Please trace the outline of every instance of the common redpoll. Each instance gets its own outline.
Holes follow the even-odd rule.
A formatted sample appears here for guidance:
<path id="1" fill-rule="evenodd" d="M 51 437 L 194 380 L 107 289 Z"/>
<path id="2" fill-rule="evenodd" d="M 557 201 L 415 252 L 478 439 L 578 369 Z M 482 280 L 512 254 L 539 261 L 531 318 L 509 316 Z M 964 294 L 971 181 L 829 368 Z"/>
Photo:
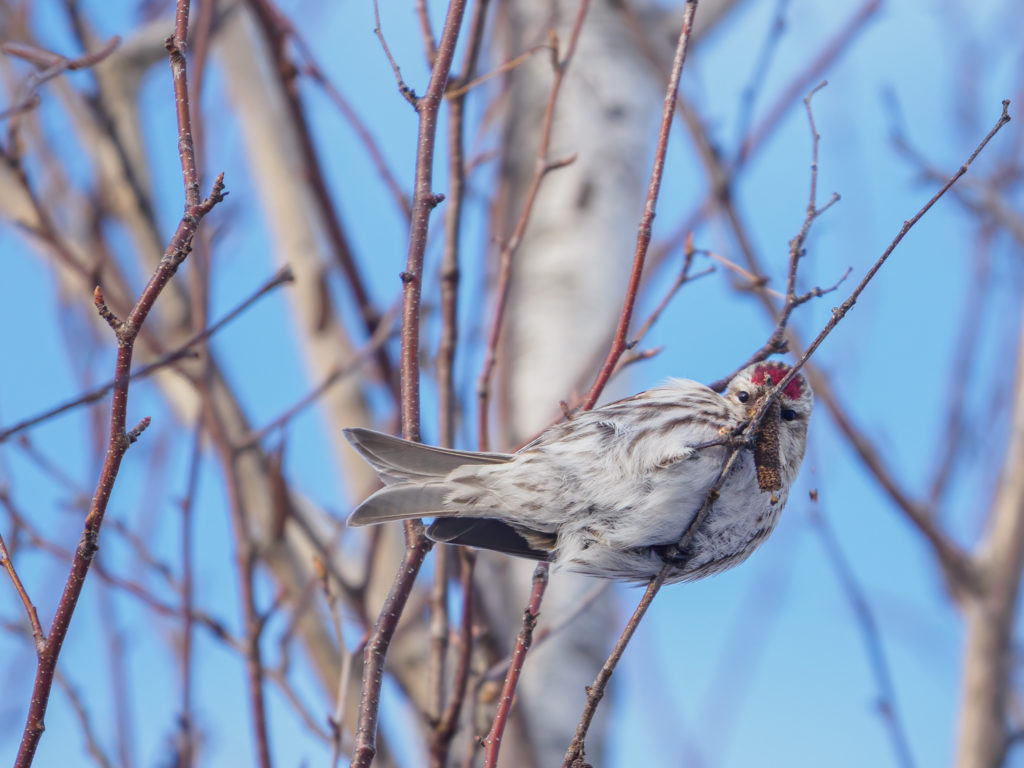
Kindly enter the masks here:
<path id="1" fill-rule="evenodd" d="M 771 404 L 752 442 L 740 451 L 703 520 L 682 549 L 676 547 L 706 501 L 732 451 L 730 441 L 757 410 L 768 393 L 790 370 L 784 363 L 769 361 L 748 366 L 733 378 L 723 396 L 692 380 L 671 380 L 665 385 L 584 413 L 553 426 L 515 454 L 464 452 L 416 444 L 367 429 L 345 429 L 347 440 L 373 466 L 385 486 L 363 502 L 348 519 L 351 527 L 424 516 L 435 518 L 426 533 L 436 541 L 484 548 L 554 563 L 569 570 L 600 577 L 636 581 L 649 580 L 670 562 L 669 582 L 695 579 L 732 567 L 747 558 L 772 532 L 802 461 L 813 397 L 805 377 L 797 375 Z"/>

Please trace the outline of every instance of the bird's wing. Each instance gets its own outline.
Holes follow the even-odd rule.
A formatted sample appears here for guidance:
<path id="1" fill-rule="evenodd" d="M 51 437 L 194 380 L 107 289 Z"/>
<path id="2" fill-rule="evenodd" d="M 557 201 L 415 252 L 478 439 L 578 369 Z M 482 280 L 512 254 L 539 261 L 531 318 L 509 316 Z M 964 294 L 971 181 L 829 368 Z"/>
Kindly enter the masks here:
<path id="1" fill-rule="evenodd" d="M 594 462 L 613 459 L 624 467 L 628 464 L 641 473 L 665 468 L 704 452 L 703 447 L 721 438 L 720 425 L 737 423 L 737 415 L 725 398 L 698 382 L 678 379 L 669 381 L 664 385 L 574 416 L 571 420 L 555 425 L 519 452 L 556 454 L 570 451 L 577 456 L 590 453 Z"/>
<path id="2" fill-rule="evenodd" d="M 445 476 L 455 468 L 469 464 L 493 464 L 508 462 L 512 456 L 505 454 L 459 451 L 416 443 L 372 430 L 361 428 L 343 429 L 343 434 L 355 450 L 370 464 L 385 483 L 434 479 Z"/>
<path id="3" fill-rule="evenodd" d="M 383 487 L 362 502 L 349 516 L 347 524 L 353 527 L 421 517 L 430 517 L 441 513 L 446 489 L 445 484 L 440 481 L 413 483 L 397 483 Z"/>
<path id="4" fill-rule="evenodd" d="M 477 518 L 439 518 L 428 527 L 427 534 L 434 541 L 486 549 L 536 560 L 548 560 L 556 542 L 555 534 L 535 531 L 493 519 Z"/>

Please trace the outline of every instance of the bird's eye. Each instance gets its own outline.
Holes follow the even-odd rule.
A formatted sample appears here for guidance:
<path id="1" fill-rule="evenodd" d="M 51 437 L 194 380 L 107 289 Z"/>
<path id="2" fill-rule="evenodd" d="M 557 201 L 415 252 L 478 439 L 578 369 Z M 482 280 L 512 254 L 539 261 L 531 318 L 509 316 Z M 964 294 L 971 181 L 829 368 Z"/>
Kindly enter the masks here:
<path id="1" fill-rule="evenodd" d="M 782 419 L 786 421 L 792 421 L 796 419 L 797 415 L 795 411 L 791 409 L 783 409 L 780 414 Z"/>
<path id="2" fill-rule="evenodd" d="M 737 399 L 742 403 L 746 403 L 749 399 L 749 393 L 745 391 L 740 391 L 737 395 Z"/>

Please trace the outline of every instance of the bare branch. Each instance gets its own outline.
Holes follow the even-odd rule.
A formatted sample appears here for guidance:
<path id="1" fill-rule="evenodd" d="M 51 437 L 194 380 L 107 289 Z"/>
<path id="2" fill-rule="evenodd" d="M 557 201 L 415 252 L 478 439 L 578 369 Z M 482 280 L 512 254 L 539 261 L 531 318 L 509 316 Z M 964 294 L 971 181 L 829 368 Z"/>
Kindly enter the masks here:
<path id="1" fill-rule="evenodd" d="M 622 312 L 612 346 L 596 379 L 584 402 L 583 409 L 588 410 L 593 407 L 604 388 L 626 346 L 629 327 L 651 238 L 653 222 L 663 174 L 668 142 L 677 100 L 679 84 L 688 48 L 697 1 L 687 0 L 682 29 L 679 36 L 669 80 L 648 193 L 640 223 L 634 262 Z"/>

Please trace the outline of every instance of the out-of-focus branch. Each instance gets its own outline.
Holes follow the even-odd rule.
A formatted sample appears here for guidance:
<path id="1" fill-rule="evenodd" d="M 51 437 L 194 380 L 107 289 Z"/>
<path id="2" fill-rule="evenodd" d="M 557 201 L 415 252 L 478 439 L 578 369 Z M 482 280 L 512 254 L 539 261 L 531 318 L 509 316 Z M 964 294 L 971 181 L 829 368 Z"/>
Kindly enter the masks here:
<path id="1" fill-rule="evenodd" d="M 120 37 L 114 36 L 97 50 L 72 60 L 59 54 L 21 43 L 7 42 L 0 45 L 0 52 L 31 62 L 40 68 L 29 76 L 23 84 L 21 94 L 16 102 L 0 112 L 0 121 L 7 119 L 11 121 L 8 127 L 8 143 L 12 142 L 18 127 L 18 120 L 22 115 L 38 106 L 39 102 L 38 90 L 42 85 L 66 72 L 92 67 L 104 60 L 113 53 L 120 43 Z"/>
<path id="2" fill-rule="evenodd" d="M 88 710 L 78 692 L 58 669 L 55 677 L 55 681 L 67 697 L 73 711 L 82 731 L 86 745 L 86 750 L 100 768 L 113 768 L 113 764 L 104 752 L 100 744 Z"/>
<path id="3" fill-rule="evenodd" d="M 1024 568 L 1024 338 L 1022 334 L 1018 354 L 1010 435 L 998 487 L 991 507 L 987 530 L 974 555 L 973 562 L 979 575 L 977 591 L 963 596 L 962 603 L 967 631 L 962 695 L 955 766 L 959 768 L 998 768 L 1002 766 L 1013 737 L 1008 725 L 1011 681 L 1016 652 L 1014 640 L 1021 575 Z"/>
<path id="4" fill-rule="evenodd" d="M 194 646 L 195 622 L 193 616 L 195 605 L 194 530 L 195 516 L 194 511 L 202 453 L 203 428 L 198 420 L 193 432 L 192 454 L 187 477 L 186 490 L 181 507 L 181 596 L 182 600 L 180 657 L 181 667 L 181 683 L 180 740 L 176 745 L 178 762 L 183 768 L 191 768 L 195 760 L 197 749 L 193 706 Z"/>
<path id="5" fill-rule="evenodd" d="M 265 691 L 263 686 L 264 666 L 261 642 L 266 615 L 261 615 L 256 606 L 255 587 L 255 573 L 258 560 L 251 522 L 240 487 L 241 480 L 235 458 L 236 454 L 224 426 L 213 408 L 209 407 L 204 412 L 204 424 L 214 443 L 223 469 L 236 549 L 235 556 L 243 622 L 244 659 L 248 688 L 250 712 L 254 736 L 256 760 L 260 768 L 271 768 L 270 750 Z"/>
<path id="6" fill-rule="evenodd" d="M 749 365 L 765 359 L 769 356 L 786 351 L 786 332 L 789 321 L 795 309 L 808 301 L 836 290 L 851 272 L 850 268 L 832 287 L 825 289 L 816 287 L 801 295 L 796 294 L 796 281 L 799 262 L 804 254 L 804 246 L 812 225 L 817 219 L 840 199 L 835 192 L 827 203 L 819 208 L 817 204 L 817 189 L 820 136 L 817 131 L 811 106 L 812 96 L 828 84 L 823 81 L 809 92 L 803 101 L 807 115 L 812 141 L 809 193 L 804 220 L 799 232 L 790 240 L 786 289 L 783 306 L 776 314 L 776 326 L 766 343 L 745 362 L 729 375 L 709 385 L 715 391 L 722 391 L 735 374 Z M 770 302 L 768 291 L 761 285 L 758 290 L 766 302 Z M 719 169 L 717 163 L 711 162 L 712 168 Z M 692 126 L 696 121 L 692 115 L 690 121 Z M 738 216 L 732 216 L 733 221 L 738 221 Z"/>
<path id="7" fill-rule="evenodd" d="M 581 0 L 577 12 L 565 55 L 560 57 L 558 42 L 554 32 L 550 32 L 551 61 L 554 74 L 542 119 L 534 172 L 529 183 L 518 219 L 511 235 L 505 242 L 500 252 L 495 300 L 484 365 L 478 380 L 477 389 L 478 450 L 489 451 L 489 416 L 491 385 L 498 358 L 498 347 L 506 314 L 514 254 L 521 243 L 542 182 L 547 174 L 574 161 L 574 157 L 553 160 L 548 157 L 556 107 L 563 82 L 578 45 L 579 37 L 589 5 L 589 0 Z"/>
<path id="8" fill-rule="evenodd" d="M 788 85 L 766 111 L 765 115 L 743 138 L 731 164 L 721 166 L 725 173 L 711 173 L 707 197 L 689 214 L 682 217 L 680 226 L 652 250 L 652 262 L 657 267 L 711 211 L 722 205 L 723 198 L 731 196 L 731 181 L 766 144 L 797 101 L 804 97 L 812 84 L 820 80 L 828 69 L 854 42 L 881 6 L 881 0 L 867 0 L 850 17 L 835 36 L 823 44 L 819 52 L 810 62 Z M 714 148 L 711 144 L 695 137 L 702 152 Z"/>
<path id="9" fill-rule="evenodd" d="M 291 282 L 293 277 L 289 268 L 285 267 L 280 270 L 251 296 L 217 322 L 185 341 L 181 346 L 148 364 L 137 369 L 130 374 L 131 381 L 142 379 L 192 354 L 194 347 L 205 342 L 222 328 L 236 318 L 258 300 L 276 288 Z M 95 402 L 108 393 L 116 385 L 116 380 L 110 380 L 75 398 L 15 424 L 0 431 L 0 443 L 21 432 L 77 407 Z"/>
<path id="10" fill-rule="evenodd" d="M 818 508 L 812 508 L 811 515 L 827 556 L 828 561 L 835 573 L 841 590 L 849 603 L 862 633 L 869 663 L 878 688 L 878 710 L 890 738 L 898 765 L 902 768 L 912 768 L 915 764 L 905 729 L 897 707 L 895 686 L 883 646 L 877 623 L 861 587 L 856 578 L 828 521 Z M 811 498 L 812 502 L 819 501 L 815 491 Z"/>
<path id="11" fill-rule="evenodd" d="M 45 647 L 45 637 L 36 608 L 29 596 L 15 568 L 14 564 L 2 535 L 0 535 L 0 565 L 6 570 L 25 609 L 37 652 L 41 652 Z M 0 489 L 0 498 L 6 497 L 6 491 Z"/>
<path id="12" fill-rule="evenodd" d="M 289 116 L 294 127 L 297 148 L 301 155 L 303 171 L 313 195 L 328 240 L 356 301 L 366 334 L 372 336 L 381 320 L 380 314 L 373 304 L 344 229 L 341 223 L 312 137 L 310 127 L 299 95 L 294 69 L 286 60 L 285 47 L 288 37 L 295 33 L 271 0 L 249 0 L 273 49 L 278 69 L 277 76 L 283 91 Z M 376 348 L 374 357 L 383 380 L 397 399 L 398 394 L 393 373 L 393 365 L 385 347 Z"/>

